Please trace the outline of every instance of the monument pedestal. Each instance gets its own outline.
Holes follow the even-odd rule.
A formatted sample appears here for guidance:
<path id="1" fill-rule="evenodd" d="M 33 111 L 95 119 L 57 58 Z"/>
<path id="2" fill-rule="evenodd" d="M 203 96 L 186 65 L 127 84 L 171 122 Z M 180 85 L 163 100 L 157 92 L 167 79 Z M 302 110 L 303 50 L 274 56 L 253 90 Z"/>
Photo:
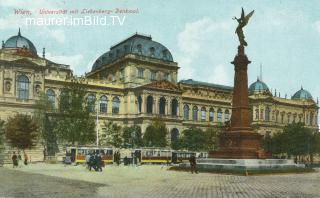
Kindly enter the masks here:
<path id="1" fill-rule="evenodd" d="M 251 131 L 252 130 L 243 130 L 239 131 L 229 131 L 225 132 L 220 135 L 220 147 L 219 151 L 213 151 L 209 152 L 209 157 L 216 158 L 239 159 L 249 159 L 266 158 L 264 152 L 260 149 L 261 145 L 262 135 L 259 134 Z"/>
<path id="2" fill-rule="evenodd" d="M 292 168 L 305 168 L 305 164 L 295 164 L 293 160 L 287 159 L 225 159 L 213 158 L 210 158 L 206 159 L 201 159 L 197 160 L 197 168 L 201 170 L 216 171 L 242 171 L 244 172 L 248 170 L 284 170 Z M 190 168 L 190 164 L 188 163 L 184 163 L 179 165 L 180 167 L 189 168 Z"/>

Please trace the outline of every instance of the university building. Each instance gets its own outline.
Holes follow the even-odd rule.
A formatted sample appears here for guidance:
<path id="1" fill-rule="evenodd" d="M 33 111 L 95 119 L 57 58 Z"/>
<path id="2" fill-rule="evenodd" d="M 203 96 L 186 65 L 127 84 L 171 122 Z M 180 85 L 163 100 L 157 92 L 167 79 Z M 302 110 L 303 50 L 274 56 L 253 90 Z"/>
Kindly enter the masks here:
<path id="1" fill-rule="evenodd" d="M 164 120 L 169 131 L 168 141 L 177 139 L 183 130 L 192 126 L 200 127 L 204 129 L 208 127 L 222 125 L 231 118 L 232 87 L 198 81 L 190 79 L 178 81 L 178 71 L 180 67 L 168 49 L 160 43 L 153 40 L 149 35 L 135 34 L 109 48 L 110 50 L 101 55 L 94 63 L 91 71 L 85 74 L 82 78 L 88 89 L 87 100 L 87 105 L 94 117 L 98 112 L 99 122 L 98 126 L 101 136 L 105 136 L 104 121 L 112 121 L 125 126 L 136 124 L 141 126 L 143 134 L 148 125 L 152 122 L 153 118 L 159 116 Z M 35 110 L 35 102 L 40 99 L 40 94 L 45 93 L 53 106 L 58 110 L 60 94 L 63 94 L 63 87 L 70 82 L 73 73 L 69 66 L 51 61 L 45 58 L 45 50 L 43 49 L 42 56 L 38 56 L 38 51 L 32 42 L 21 34 L 19 29 L 18 34 L 2 42 L 2 48 L 0 52 L 0 119 L 5 120 L 17 113 L 32 114 Z M 251 110 L 253 128 L 261 134 L 281 132 L 284 126 L 293 122 L 304 122 L 307 127 L 318 130 L 318 104 L 307 90 L 300 88 L 291 98 L 281 97 L 276 93 L 272 93 L 266 84 L 259 78 L 249 86 L 249 98 Z M 42 151 L 44 147 L 39 146 L 38 150 Z"/>

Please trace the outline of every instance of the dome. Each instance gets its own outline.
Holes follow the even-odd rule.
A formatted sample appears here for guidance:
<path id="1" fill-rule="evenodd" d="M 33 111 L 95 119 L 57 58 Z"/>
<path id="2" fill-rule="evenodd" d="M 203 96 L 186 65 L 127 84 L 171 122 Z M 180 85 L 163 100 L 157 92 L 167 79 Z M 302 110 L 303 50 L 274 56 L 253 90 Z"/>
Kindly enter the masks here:
<path id="1" fill-rule="evenodd" d="M 93 71 L 102 66 L 110 63 L 119 58 L 128 54 L 134 54 L 142 56 L 147 57 L 153 58 L 165 61 L 174 61 L 170 52 L 166 47 L 159 43 L 152 40 L 151 36 L 142 35 L 137 33 L 132 36 L 117 44 L 111 47 L 109 51 L 100 56 L 95 62 L 92 67 L 92 71 Z"/>
<path id="2" fill-rule="evenodd" d="M 37 56 L 37 51 L 35 47 L 32 42 L 28 39 L 22 36 L 21 37 L 20 28 L 18 34 L 18 35 L 10 37 L 5 43 L 4 42 L 3 48 L 8 49 L 19 49 L 17 48 L 27 49 L 32 53 L 30 54 Z"/>
<path id="3" fill-rule="evenodd" d="M 311 94 L 306 90 L 304 90 L 301 86 L 301 89 L 294 94 L 291 99 L 313 99 Z"/>
<path id="4" fill-rule="evenodd" d="M 257 93 L 262 93 L 266 91 L 269 91 L 269 89 L 267 85 L 262 81 L 258 78 L 256 82 L 252 83 L 249 88 L 249 94 L 251 95 Z"/>

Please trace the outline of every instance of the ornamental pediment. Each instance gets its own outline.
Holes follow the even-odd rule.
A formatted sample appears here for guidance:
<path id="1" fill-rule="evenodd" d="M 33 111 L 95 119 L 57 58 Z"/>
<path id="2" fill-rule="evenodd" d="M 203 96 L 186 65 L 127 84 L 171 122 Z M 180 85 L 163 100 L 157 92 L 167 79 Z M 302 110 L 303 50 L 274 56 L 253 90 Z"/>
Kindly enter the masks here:
<path id="1" fill-rule="evenodd" d="M 161 80 L 163 81 L 156 81 L 149 84 L 144 85 L 141 87 L 146 88 L 157 89 L 164 90 L 168 90 L 172 91 L 181 92 L 181 89 L 176 85 L 172 83 L 165 80 Z"/>
<path id="2" fill-rule="evenodd" d="M 31 65 L 37 66 L 38 65 L 33 62 L 25 58 L 21 58 L 23 59 L 16 59 L 18 60 L 11 61 L 11 63 L 16 64 Z"/>

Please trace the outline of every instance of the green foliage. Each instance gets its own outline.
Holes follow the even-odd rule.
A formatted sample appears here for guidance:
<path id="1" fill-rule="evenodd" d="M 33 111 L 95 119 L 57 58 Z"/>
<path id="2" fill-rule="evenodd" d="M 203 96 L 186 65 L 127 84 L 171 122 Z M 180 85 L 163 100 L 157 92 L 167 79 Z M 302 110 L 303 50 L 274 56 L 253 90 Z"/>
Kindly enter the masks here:
<path id="1" fill-rule="evenodd" d="M 5 135 L 4 130 L 5 132 L 4 127 L 5 122 L 2 120 L 0 120 L 0 151 L 2 149 L 4 142 L 4 133 Z"/>
<path id="2" fill-rule="evenodd" d="M 282 133 L 278 133 L 273 135 L 273 137 L 265 137 L 263 142 L 264 148 L 267 152 L 270 152 L 274 154 L 286 154 L 289 156 L 314 155 L 312 154 L 320 152 L 320 137 L 317 132 L 313 131 L 309 128 L 305 127 L 303 123 L 293 123 L 288 125 L 284 128 Z"/>
<path id="3" fill-rule="evenodd" d="M 125 148 L 142 147 L 143 145 L 141 129 L 141 127 L 136 125 L 135 125 L 128 127 L 124 127 L 123 130 L 122 139 L 123 137 L 123 145 Z"/>
<path id="4" fill-rule="evenodd" d="M 35 104 L 36 110 L 34 116 L 38 126 L 39 126 L 39 130 L 45 147 L 46 147 L 48 154 L 49 155 L 53 155 L 58 151 L 57 142 L 57 137 L 55 131 L 54 133 L 54 128 L 56 125 L 56 121 L 54 118 L 54 114 L 53 114 L 55 109 L 49 101 L 47 96 L 43 93 L 40 93 L 40 99 L 36 101 L 36 106 Z"/>
<path id="5" fill-rule="evenodd" d="M 202 151 L 206 149 L 206 148 L 207 136 L 205 132 L 199 128 L 190 128 L 188 129 L 187 129 L 182 132 L 183 134 L 182 140 L 184 148 L 191 151 Z"/>
<path id="6" fill-rule="evenodd" d="M 168 133 L 168 129 L 166 127 L 165 123 L 159 119 L 154 119 L 152 123 L 147 127 L 144 135 L 143 138 L 144 145 L 150 147 L 163 147 L 167 146 L 167 142 L 166 137 Z"/>
<path id="7" fill-rule="evenodd" d="M 105 138 L 101 138 L 100 140 L 100 144 L 103 145 L 111 145 L 115 147 L 120 148 L 122 144 L 123 140 L 122 141 L 121 126 L 117 124 L 110 121 L 111 122 L 105 122 L 104 124 L 106 128 L 105 133 Z"/>
<path id="8" fill-rule="evenodd" d="M 6 139 L 10 142 L 13 147 L 16 147 L 20 149 L 25 149 L 30 148 L 35 145 L 35 142 L 37 138 L 37 135 L 38 127 L 35 121 L 28 115 L 27 115 L 18 114 L 13 117 L 10 117 L 7 122 L 5 126 L 5 133 Z"/>
<path id="9" fill-rule="evenodd" d="M 209 127 L 204 131 L 206 140 L 204 143 L 205 144 L 204 147 L 205 147 L 204 150 L 209 151 L 218 150 L 219 146 L 219 135 L 221 132 L 221 128 L 211 127 Z"/>
<path id="10" fill-rule="evenodd" d="M 86 98 L 87 90 L 85 85 L 78 79 L 74 79 L 63 88 L 63 93 L 60 94 L 60 113 L 56 117 L 56 125 L 53 130 L 57 135 L 60 140 L 70 142 L 73 144 L 77 143 L 80 144 L 92 143 L 95 139 L 95 120 L 94 116 L 90 116 L 90 114 L 84 104 L 86 104 Z"/>

